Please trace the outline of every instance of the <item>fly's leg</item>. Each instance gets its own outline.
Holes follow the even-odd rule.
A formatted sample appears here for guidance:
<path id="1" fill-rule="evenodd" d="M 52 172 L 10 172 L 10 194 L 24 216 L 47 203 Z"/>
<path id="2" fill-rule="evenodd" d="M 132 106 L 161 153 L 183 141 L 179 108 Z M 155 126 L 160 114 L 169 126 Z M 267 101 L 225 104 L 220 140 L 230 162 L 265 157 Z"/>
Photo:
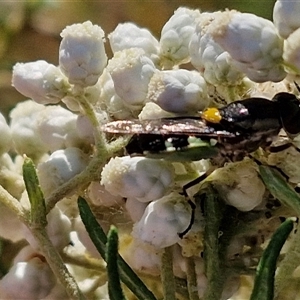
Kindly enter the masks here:
<path id="1" fill-rule="evenodd" d="M 187 190 L 192 187 L 198 184 L 204 180 L 207 176 L 206 172 L 205 174 L 204 174 L 189 182 L 183 186 L 183 194 L 186 198 L 188 202 L 188 203 L 191 207 L 191 216 L 189 224 L 185 230 L 179 233 L 178 234 L 179 237 L 182 238 L 189 232 L 193 225 L 195 220 L 195 214 L 196 206 L 195 202 L 191 200 L 187 193 Z"/>

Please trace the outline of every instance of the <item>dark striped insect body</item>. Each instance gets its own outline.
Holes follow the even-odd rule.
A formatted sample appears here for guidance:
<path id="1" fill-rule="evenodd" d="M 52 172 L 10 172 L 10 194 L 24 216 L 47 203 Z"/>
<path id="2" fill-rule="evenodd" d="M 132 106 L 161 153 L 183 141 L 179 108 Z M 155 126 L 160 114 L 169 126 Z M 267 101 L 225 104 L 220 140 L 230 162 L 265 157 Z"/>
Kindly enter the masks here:
<path id="1" fill-rule="evenodd" d="M 133 120 L 126 120 L 111 122 L 103 126 L 103 130 L 110 133 L 123 134 L 134 134 L 126 149 L 129 155 L 142 155 L 155 158 L 163 158 L 176 161 L 191 161 L 209 158 L 215 159 L 221 163 L 225 160 L 237 161 L 260 147 L 265 148 L 269 146 L 282 128 L 286 131 L 288 136 L 293 137 L 300 133 L 300 103 L 296 96 L 290 93 L 283 92 L 275 95 L 272 100 L 261 98 L 250 98 L 233 102 L 221 108 L 209 108 L 201 113 L 199 117 L 178 117 L 143 121 Z"/>

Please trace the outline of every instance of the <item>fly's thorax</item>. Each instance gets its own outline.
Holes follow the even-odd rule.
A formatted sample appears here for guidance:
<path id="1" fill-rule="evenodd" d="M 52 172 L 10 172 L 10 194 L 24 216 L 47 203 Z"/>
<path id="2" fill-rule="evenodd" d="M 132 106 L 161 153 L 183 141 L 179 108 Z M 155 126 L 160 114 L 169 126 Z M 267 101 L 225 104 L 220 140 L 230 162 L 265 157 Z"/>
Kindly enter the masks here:
<path id="1" fill-rule="evenodd" d="M 243 100 L 234 102 L 220 109 L 219 108 L 221 117 L 220 123 L 226 128 L 232 130 L 239 130 L 239 131 L 252 133 L 253 132 L 266 131 L 270 129 L 278 130 L 281 126 L 280 119 L 280 113 L 277 104 L 273 101 L 262 98 L 250 98 Z"/>

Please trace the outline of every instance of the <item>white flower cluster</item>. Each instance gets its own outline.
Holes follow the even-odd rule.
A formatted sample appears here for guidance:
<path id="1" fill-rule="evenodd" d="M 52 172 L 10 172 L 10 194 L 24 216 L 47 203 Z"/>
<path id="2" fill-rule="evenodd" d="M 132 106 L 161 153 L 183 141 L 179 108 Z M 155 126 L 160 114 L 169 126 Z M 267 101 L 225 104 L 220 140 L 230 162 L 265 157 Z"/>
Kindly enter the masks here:
<path id="1" fill-rule="evenodd" d="M 28 209 L 29 204 L 21 174 L 21 165 L 24 154 L 33 159 L 36 164 L 41 188 L 51 210 L 48 214 L 46 231 L 55 248 L 60 252 L 65 250 L 70 242 L 70 235 L 75 239 L 74 248 L 84 245 L 89 253 L 98 258 L 83 228 L 75 202 L 78 195 L 85 195 L 96 210 L 99 220 L 108 211 L 123 209 L 127 214 L 127 224 L 133 222 L 133 228 L 130 234 L 130 242 L 121 241 L 121 250 L 126 254 L 131 265 L 150 274 L 159 274 L 161 249 L 170 246 L 177 247 L 175 274 L 186 278 L 185 256 L 197 256 L 197 282 L 200 298 L 208 283 L 200 254 L 203 249 L 202 237 L 204 228 L 202 212 L 197 208 L 194 215 L 193 207 L 182 193 L 183 186 L 191 179 L 213 169 L 208 160 L 181 163 L 155 158 L 122 156 L 125 138 L 118 144 L 119 140 L 108 143 L 114 137 L 104 135 L 100 126 L 108 121 L 137 119 L 141 120 L 192 116 L 211 105 L 217 105 L 224 100 L 228 102 L 261 93 L 275 94 L 279 86 L 287 92 L 291 83 L 300 72 L 300 23 L 299 18 L 300 6 L 296 1 L 277 0 L 274 9 L 274 22 L 251 14 L 228 10 L 211 13 L 202 13 L 198 10 L 179 8 L 164 26 L 159 40 L 154 37 L 150 31 L 130 23 L 119 24 L 114 31 L 107 35 L 114 56 L 108 59 L 105 50 L 105 34 L 101 28 L 89 21 L 69 26 L 61 32 L 62 39 L 59 50 L 58 67 L 43 61 L 16 64 L 13 69 L 12 84 L 21 93 L 29 99 L 17 105 L 10 113 L 10 123 L 0 114 L 0 183 L 10 194 L 16 198 L 24 210 Z M 57 282 L 29 228 L 22 226 L 18 218 L 1 208 L 0 235 L 8 240 L 13 228 L 16 233 L 10 240 L 18 241 L 24 238 L 28 241 L 30 255 L 18 259 L 0 282 L 0 298 L 18 299 L 18 294 L 25 292 L 28 299 L 51 298 L 51 291 Z M 257 166 L 251 159 L 229 164 L 212 172 L 201 187 L 208 183 L 212 184 L 226 204 L 234 207 L 243 213 L 263 209 L 266 199 L 266 191 L 257 171 Z M 268 164 L 278 166 L 291 177 L 291 182 L 298 184 L 300 180 L 300 170 L 296 165 L 299 153 L 288 148 L 286 154 L 270 155 L 266 160 Z M 262 83 L 267 81 L 275 82 L 267 88 Z M 191 189 L 193 194 L 200 190 L 198 186 Z M 189 229 L 183 240 L 179 235 Z M 14 152 L 14 161 L 6 152 Z M 188 62 L 190 68 L 184 68 Z M 74 273 L 81 272 L 74 268 Z"/>

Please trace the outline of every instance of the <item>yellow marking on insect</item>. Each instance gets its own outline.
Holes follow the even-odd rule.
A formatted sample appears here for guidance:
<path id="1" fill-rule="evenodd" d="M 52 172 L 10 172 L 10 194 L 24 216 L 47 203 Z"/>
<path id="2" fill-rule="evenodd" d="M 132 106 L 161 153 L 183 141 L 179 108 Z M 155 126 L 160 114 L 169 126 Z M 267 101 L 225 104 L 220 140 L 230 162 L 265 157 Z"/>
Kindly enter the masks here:
<path id="1" fill-rule="evenodd" d="M 207 121 L 213 123 L 219 123 L 221 121 L 222 117 L 220 114 L 220 111 L 216 108 L 209 108 L 202 112 L 202 118 Z"/>

